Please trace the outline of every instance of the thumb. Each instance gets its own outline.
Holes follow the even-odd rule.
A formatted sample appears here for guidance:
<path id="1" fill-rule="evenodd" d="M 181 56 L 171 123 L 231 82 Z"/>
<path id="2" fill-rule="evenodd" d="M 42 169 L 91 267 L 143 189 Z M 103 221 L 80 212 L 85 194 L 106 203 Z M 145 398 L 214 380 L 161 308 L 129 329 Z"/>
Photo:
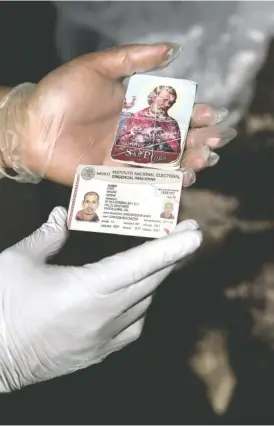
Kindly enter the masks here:
<path id="1" fill-rule="evenodd" d="M 132 76 L 135 73 L 147 72 L 156 69 L 162 69 L 169 65 L 180 53 L 182 49 L 180 45 L 176 43 L 169 42 L 167 43 L 158 43 L 147 45 L 129 45 L 110 49 L 96 54 L 86 55 L 87 67 L 89 64 L 98 71 L 98 73 L 108 78 L 118 79 Z"/>
<path id="2" fill-rule="evenodd" d="M 42 226 L 29 236 L 14 246 L 12 249 L 30 257 L 34 260 L 44 262 L 48 258 L 57 253 L 65 243 L 68 233 L 66 222 L 67 218 L 67 212 L 65 208 L 61 207 L 55 207 L 50 214 L 47 222 L 42 225 Z"/>

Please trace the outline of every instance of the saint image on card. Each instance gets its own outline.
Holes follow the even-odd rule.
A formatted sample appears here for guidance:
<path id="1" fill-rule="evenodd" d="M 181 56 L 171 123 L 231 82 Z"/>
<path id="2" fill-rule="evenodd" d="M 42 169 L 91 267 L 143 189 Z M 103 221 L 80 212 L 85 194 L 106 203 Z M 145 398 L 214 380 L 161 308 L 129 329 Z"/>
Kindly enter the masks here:
<path id="1" fill-rule="evenodd" d="M 161 77 L 147 76 L 133 76 L 130 80 L 126 95 L 122 112 L 120 118 L 111 155 L 114 160 L 121 161 L 127 163 L 146 164 L 144 165 L 159 163 L 177 163 L 182 153 L 192 111 L 196 90 L 196 84 L 188 81 Z"/>
<path id="2" fill-rule="evenodd" d="M 99 194 L 94 191 L 90 191 L 85 193 L 82 202 L 82 209 L 77 212 L 75 217 L 76 221 L 89 222 L 99 222 L 99 217 L 96 211 L 98 211 L 97 210 L 99 206 Z"/>

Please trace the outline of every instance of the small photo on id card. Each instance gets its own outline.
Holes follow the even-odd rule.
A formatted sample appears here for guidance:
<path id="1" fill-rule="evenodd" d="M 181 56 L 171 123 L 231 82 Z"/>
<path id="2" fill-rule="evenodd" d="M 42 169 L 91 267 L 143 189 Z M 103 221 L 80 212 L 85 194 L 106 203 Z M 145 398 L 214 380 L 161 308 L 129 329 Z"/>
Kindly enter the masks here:
<path id="1" fill-rule="evenodd" d="M 146 75 L 136 75 L 130 78 L 124 101 L 123 109 L 121 113 L 111 154 L 113 160 L 119 162 L 146 167 L 179 169 L 194 104 L 197 86 L 194 82 L 187 80 Z"/>
<path id="2" fill-rule="evenodd" d="M 116 167 L 81 165 L 77 169 L 71 197 L 68 215 L 68 229 L 78 231 L 106 233 L 151 238 L 158 238 L 170 234 L 176 228 L 182 188 L 183 175 L 181 171 L 167 171 L 151 169 L 128 167 Z"/>

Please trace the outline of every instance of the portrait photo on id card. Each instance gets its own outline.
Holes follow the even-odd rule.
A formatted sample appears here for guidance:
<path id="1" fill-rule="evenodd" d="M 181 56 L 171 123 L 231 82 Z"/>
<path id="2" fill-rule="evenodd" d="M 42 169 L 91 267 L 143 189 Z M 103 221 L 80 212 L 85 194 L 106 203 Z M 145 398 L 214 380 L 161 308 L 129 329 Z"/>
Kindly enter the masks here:
<path id="1" fill-rule="evenodd" d="M 112 150 L 111 155 L 113 160 L 136 164 L 162 168 L 179 166 L 192 113 L 197 85 L 193 81 L 147 75 L 137 75 L 130 78 Z"/>

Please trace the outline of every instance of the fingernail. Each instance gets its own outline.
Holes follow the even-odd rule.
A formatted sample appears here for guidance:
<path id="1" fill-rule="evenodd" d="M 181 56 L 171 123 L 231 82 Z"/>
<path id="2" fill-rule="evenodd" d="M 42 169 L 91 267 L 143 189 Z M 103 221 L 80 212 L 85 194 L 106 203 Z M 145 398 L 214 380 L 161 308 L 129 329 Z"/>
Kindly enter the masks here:
<path id="1" fill-rule="evenodd" d="M 200 227 L 198 223 L 199 222 L 194 221 L 196 220 L 191 219 L 189 220 L 187 220 L 188 225 L 194 229 L 194 230 L 199 229 L 200 229 Z"/>
<path id="2" fill-rule="evenodd" d="M 224 146 L 230 142 L 237 136 L 237 132 L 236 130 L 232 128 L 228 128 L 224 129 L 218 128 L 218 137 L 216 137 L 208 138 L 206 142 L 209 147 L 214 148 L 220 148 Z"/>
<path id="3" fill-rule="evenodd" d="M 183 48 L 182 47 L 179 43 L 173 42 L 167 42 L 166 44 L 170 45 L 171 46 L 167 53 L 167 63 L 168 63 L 173 60 L 174 60 L 178 57 L 181 52 Z"/>
<path id="4" fill-rule="evenodd" d="M 154 43 L 158 45 L 160 44 L 161 45 L 165 44 L 170 46 L 170 47 L 166 54 L 166 59 L 158 66 L 154 68 L 149 70 L 149 72 L 157 70 L 160 70 L 167 67 L 168 65 L 178 57 L 181 52 L 183 48 L 182 47 L 179 43 L 173 42 L 164 42 L 160 43 Z"/>
<path id="5" fill-rule="evenodd" d="M 178 233 L 183 231 L 185 232 L 191 230 L 200 230 L 200 226 L 199 225 L 195 220 L 191 219 L 187 220 L 183 220 L 182 222 L 178 223 L 176 227 L 172 232 L 173 233 Z"/>
<path id="6" fill-rule="evenodd" d="M 190 186 L 194 184 L 196 180 L 196 175 L 194 170 L 189 168 L 182 168 L 181 170 L 183 174 L 183 187 L 185 188 Z"/>
<path id="7" fill-rule="evenodd" d="M 220 156 L 214 152 L 211 152 L 208 158 L 207 162 L 207 166 L 209 167 L 213 166 L 217 164 L 220 158 Z"/>
<path id="8" fill-rule="evenodd" d="M 191 219 L 187 219 L 180 223 L 179 223 L 175 229 L 180 230 L 187 230 L 191 229 L 195 230 L 200 229 L 200 227 L 196 220 Z"/>
<path id="9" fill-rule="evenodd" d="M 211 152 L 209 147 L 208 146 L 204 146 L 204 147 L 194 150 L 196 154 L 195 166 L 195 170 L 200 170 L 206 167 Z"/>
<path id="10" fill-rule="evenodd" d="M 229 114 L 229 110 L 223 107 L 219 107 L 221 108 L 213 108 L 214 114 L 213 112 L 213 116 L 212 125 L 215 125 L 220 123 L 223 121 L 227 118 Z"/>

